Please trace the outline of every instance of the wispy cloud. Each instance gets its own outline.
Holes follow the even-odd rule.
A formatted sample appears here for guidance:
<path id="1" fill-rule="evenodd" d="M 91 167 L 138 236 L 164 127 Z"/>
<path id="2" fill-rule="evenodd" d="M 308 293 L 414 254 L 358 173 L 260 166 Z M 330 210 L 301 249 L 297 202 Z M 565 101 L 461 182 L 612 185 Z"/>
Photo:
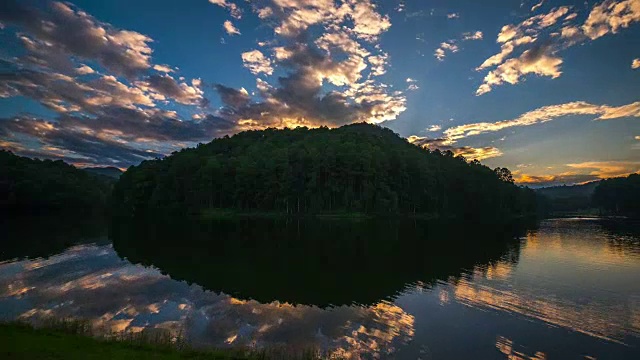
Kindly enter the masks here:
<path id="1" fill-rule="evenodd" d="M 580 170 L 587 170 L 590 175 L 596 176 L 601 179 L 615 177 L 627 176 L 630 174 L 640 172 L 640 161 L 589 161 L 591 162 L 586 162 L 567 164 L 569 168 Z"/>
<path id="2" fill-rule="evenodd" d="M 449 139 L 453 141 L 476 135 L 490 132 L 494 132 L 513 127 L 529 126 L 554 120 L 558 118 L 569 116 L 590 115 L 596 116 L 595 120 L 605 120 L 629 117 L 640 117 L 640 102 L 636 102 L 621 106 L 616 107 L 605 105 L 596 105 L 581 101 L 556 105 L 545 106 L 526 113 L 514 119 L 505 120 L 492 123 L 488 122 L 474 123 L 462 125 L 450 128 L 444 131 L 445 136 Z"/>
<path id="3" fill-rule="evenodd" d="M 489 72 L 475 93 L 479 96 L 487 93 L 497 86 L 507 83 L 512 85 L 520 83 L 524 77 L 531 74 L 555 79 L 563 75 L 560 66 L 564 63 L 559 53 L 568 48 L 589 40 L 594 40 L 610 33 L 614 34 L 636 22 L 640 21 L 640 2 L 636 0 L 625 0 L 621 1 L 605 0 L 593 7 L 589 13 L 587 20 L 581 25 L 571 24 L 577 17 L 577 13 L 572 11 L 572 7 L 564 6 L 551 9 L 548 13 L 536 15 L 526 19 L 518 24 L 510 24 L 503 26 L 497 38 L 497 42 L 501 44 L 501 51 L 485 60 L 476 70 L 480 71 L 496 65 L 496 69 Z M 510 57 L 516 48 L 525 45 L 530 45 L 519 57 Z M 542 5 L 542 1 L 531 9 L 533 11 Z M 562 25 L 561 29 L 556 29 L 557 25 L 562 19 Z M 544 37 L 544 41 L 538 41 Z"/>
<path id="4" fill-rule="evenodd" d="M 242 15 L 242 11 L 241 10 L 235 3 L 229 1 L 223 0 L 209 0 L 209 2 L 215 5 L 225 8 L 230 12 L 231 16 L 237 19 L 241 19 Z"/>
<path id="5" fill-rule="evenodd" d="M 538 9 L 544 4 L 545 0 L 541 0 L 541 1 L 533 6 L 532 5 L 531 12 L 535 12 Z"/>

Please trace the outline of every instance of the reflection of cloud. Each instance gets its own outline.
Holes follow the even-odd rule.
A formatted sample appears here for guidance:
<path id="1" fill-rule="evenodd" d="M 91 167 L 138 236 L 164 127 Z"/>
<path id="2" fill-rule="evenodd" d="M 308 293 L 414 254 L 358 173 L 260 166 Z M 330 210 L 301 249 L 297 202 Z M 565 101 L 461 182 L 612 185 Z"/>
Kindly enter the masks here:
<path id="1" fill-rule="evenodd" d="M 526 355 L 524 352 L 518 351 L 514 349 L 515 345 L 513 341 L 509 339 L 502 336 L 498 336 L 496 340 L 496 347 L 502 354 L 506 355 L 508 360 L 545 360 L 548 358 L 544 352 L 538 351 L 532 356 Z M 538 6 L 542 4 L 541 2 Z"/>
<path id="2" fill-rule="evenodd" d="M 279 345 L 302 349 L 314 347 L 340 355 L 346 355 L 357 358 L 361 353 L 387 355 L 412 338 L 414 333 L 414 318 L 392 303 L 381 302 L 370 307 L 343 306 L 326 309 L 310 306 L 294 306 L 280 302 L 267 303 L 239 300 L 226 295 L 207 292 L 198 286 L 176 281 L 154 269 L 137 266 L 119 258 L 110 246 L 85 245 L 73 247 L 60 254 L 46 259 L 0 264 L 0 316 L 6 320 L 16 317 L 35 322 L 47 316 L 89 319 L 96 333 L 128 331 L 137 332 L 147 329 L 165 329 L 175 336 L 179 332 L 197 346 L 254 345 Z"/>
<path id="3" fill-rule="evenodd" d="M 520 262 L 516 270 L 508 263 L 476 269 L 473 278 L 460 280 L 449 288 L 450 296 L 466 306 L 515 313 L 601 339 L 621 343 L 629 336 L 640 336 L 640 328 L 637 318 L 640 302 L 629 296 L 627 290 L 621 290 L 622 284 L 609 288 L 607 284 L 595 282 L 586 286 L 598 287 L 600 283 L 608 289 L 602 293 L 591 293 L 587 301 L 581 294 L 557 296 L 554 292 L 554 288 L 547 285 L 529 284 L 524 288 L 509 279 L 534 274 L 536 278 L 559 277 L 561 281 L 570 281 L 574 287 L 574 280 L 600 273 L 605 269 L 616 276 L 628 277 L 639 269 L 640 252 L 637 245 L 628 245 L 622 250 L 617 247 L 625 243 L 622 235 L 613 236 L 603 232 L 598 226 L 567 220 L 552 220 L 541 231 L 528 233 L 519 258 L 526 259 L 526 263 Z M 513 350 L 513 343 L 503 338 L 498 347 Z M 567 269 L 580 269 L 579 273 L 565 274 L 557 267 L 561 265 Z M 570 275 L 569 279 L 561 278 Z M 617 241 L 611 242 L 610 237 Z"/>

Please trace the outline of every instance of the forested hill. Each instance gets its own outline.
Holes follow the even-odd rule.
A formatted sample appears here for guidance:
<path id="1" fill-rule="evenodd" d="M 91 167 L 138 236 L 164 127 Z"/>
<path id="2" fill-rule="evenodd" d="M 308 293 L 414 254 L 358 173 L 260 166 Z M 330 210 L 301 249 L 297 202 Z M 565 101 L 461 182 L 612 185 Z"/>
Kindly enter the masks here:
<path id="1" fill-rule="evenodd" d="M 470 162 L 449 152 L 431 152 L 411 144 L 390 130 L 369 124 L 354 124 L 335 129 L 322 128 L 314 129 L 301 128 L 280 130 L 248 131 L 176 152 L 163 159 L 146 161 L 125 171 L 113 190 L 115 212 L 123 215 L 140 215 L 158 212 L 200 212 L 207 209 L 232 209 L 236 211 L 260 211 L 296 214 L 322 213 L 423 214 L 477 218 L 526 215 L 535 212 L 535 195 L 531 190 L 514 185 L 508 169 L 492 170 L 476 161 Z"/>
<path id="2" fill-rule="evenodd" d="M 61 161 L 41 160 L 32 159 L 15 155 L 11 152 L 0 150 L 0 214 L 27 215 L 57 213 L 63 212 L 80 214 L 103 213 L 106 209 L 106 205 L 112 185 L 93 175 Z"/>
<path id="3" fill-rule="evenodd" d="M 593 203 L 600 208 L 600 210 L 607 214 L 632 216 L 637 218 L 640 217 L 640 174 L 635 173 L 626 177 L 614 178 L 603 180 L 596 188 L 593 195 Z"/>

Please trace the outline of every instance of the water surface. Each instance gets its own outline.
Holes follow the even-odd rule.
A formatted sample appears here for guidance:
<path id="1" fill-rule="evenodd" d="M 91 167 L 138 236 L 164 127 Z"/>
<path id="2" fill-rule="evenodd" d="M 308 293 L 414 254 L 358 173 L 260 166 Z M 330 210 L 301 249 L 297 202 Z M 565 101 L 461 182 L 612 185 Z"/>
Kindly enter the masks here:
<path id="1" fill-rule="evenodd" d="M 480 226 L 470 224 L 380 220 L 372 221 L 284 221 L 246 220 L 207 223 L 185 220 L 105 227 L 94 223 L 69 225 L 67 221 L 14 223 L 8 226 L 0 256 L 0 319 L 37 320 L 47 316 L 89 318 L 97 331 L 148 331 L 156 328 L 181 334 L 197 346 L 284 345 L 296 348 L 319 347 L 331 353 L 356 358 L 444 359 L 585 359 L 640 359 L 640 225 L 629 220 L 559 219 L 543 221 L 538 227 Z"/>

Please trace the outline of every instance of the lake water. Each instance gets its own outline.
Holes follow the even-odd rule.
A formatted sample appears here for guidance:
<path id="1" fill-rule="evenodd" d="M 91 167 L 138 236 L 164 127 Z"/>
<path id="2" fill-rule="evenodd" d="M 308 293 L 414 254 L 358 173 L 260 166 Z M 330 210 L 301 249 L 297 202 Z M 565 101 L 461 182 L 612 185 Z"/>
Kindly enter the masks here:
<path id="1" fill-rule="evenodd" d="M 449 359 L 640 359 L 640 223 L 623 220 L 583 219 L 551 219 L 534 226 L 481 226 L 469 224 L 379 220 L 373 221 L 292 221 L 250 220 L 206 222 L 183 220 L 105 227 L 98 224 L 63 221 L 14 222 L 6 225 L 0 252 L 0 320 L 22 319 L 35 322 L 47 316 L 88 318 L 97 331 L 146 331 L 156 327 L 185 337 L 196 346 L 286 346 L 293 349 L 320 348 L 332 354 L 354 358 Z"/>

